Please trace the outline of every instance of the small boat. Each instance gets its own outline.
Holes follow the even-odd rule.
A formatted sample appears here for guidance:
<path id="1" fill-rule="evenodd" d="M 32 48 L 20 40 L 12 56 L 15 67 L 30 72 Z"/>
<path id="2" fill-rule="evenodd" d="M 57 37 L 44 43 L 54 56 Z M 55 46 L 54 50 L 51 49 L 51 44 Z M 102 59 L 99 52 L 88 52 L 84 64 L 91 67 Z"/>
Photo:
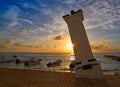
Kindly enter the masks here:
<path id="1" fill-rule="evenodd" d="M 16 55 L 12 55 L 12 57 L 16 58 L 18 56 Z"/>
<path id="2" fill-rule="evenodd" d="M 60 65 L 62 61 L 63 60 L 57 60 L 53 62 L 49 62 L 47 65 L 47 67 L 51 67 L 60 66 Z"/>
<path id="3" fill-rule="evenodd" d="M 72 69 L 76 67 L 75 66 L 76 60 L 75 60 L 71 62 L 69 66 L 71 70 Z"/>
<path id="4" fill-rule="evenodd" d="M 40 64 L 40 62 L 43 60 L 41 59 L 37 60 L 31 61 L 25 61 L 24 64 L 26 66 L 28 66 Z"/>
<path id="5" fill-rule="evenodd" d="M 28 66 L 40 64 L 40 61 L 33 61 L 29 62 L 27 61 L 23 64 L 26 66 Z"/>
<path id="6" fill-rule="evenodd" d="M 15 58 L 15 62 L 16 64 L 23 63 L 24 63 L 28 61 L 29 63 L 29 61 L 32 62 L 32 60 L 21 60 L 17 58 L 16 60 Z"/>
<path id="7" fill-rule="evenodd" d="M 43 60 L 42 59 L 34 60 L 25 60 L 15 59 L 15 63 L 17 64 L 22 63 L 24 63 L 25 66 L 36 65 L 37 64 L 41 64 L 39 63 Z"/>
<path id="8" fill-rule="evenodd" d="M 21 62 L 19 59 L 15 59 L 15 63 L 18 64 Z"/>

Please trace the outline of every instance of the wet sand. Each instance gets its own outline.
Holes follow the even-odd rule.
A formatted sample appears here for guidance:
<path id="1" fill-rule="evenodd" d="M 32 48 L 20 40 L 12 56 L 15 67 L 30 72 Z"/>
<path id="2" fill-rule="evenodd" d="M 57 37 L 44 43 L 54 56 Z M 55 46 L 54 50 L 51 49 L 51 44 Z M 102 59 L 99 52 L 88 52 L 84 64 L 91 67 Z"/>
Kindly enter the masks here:
<path id="1" fill-rule="evenodd" d="M 102 80 L 98 80 L 84 79 L 80 79 L 79 77 L 79 79 L 75 77 L 74 73 L 62 72 L 43 71 L 39 70 L 33 70 L 17 69 L 1 68 L 0 69 L 0 87 L 120 87 L 120 73 L 116 73 L 115 75 L 104 75 L 104 79 Z"/>

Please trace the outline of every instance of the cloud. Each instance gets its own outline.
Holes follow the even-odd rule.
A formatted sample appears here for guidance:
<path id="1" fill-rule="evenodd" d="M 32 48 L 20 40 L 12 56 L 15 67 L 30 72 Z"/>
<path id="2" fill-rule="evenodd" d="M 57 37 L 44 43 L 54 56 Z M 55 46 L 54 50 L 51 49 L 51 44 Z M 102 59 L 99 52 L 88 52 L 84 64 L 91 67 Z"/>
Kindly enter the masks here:
<path id="1" fill-rule="evenodd" d="M 60 2 L 64 4 L 67 4 L 71 5 L 77 2 L 75 1 L 77 0 L 57 0 Z"/>
<path id="2" fill-rule="evenodd" d="M 23 29 L 19 32 L 22 34 L 27 34 L 31 32 L 32 30 Z"/>
<path id="3" fill-rule="evenodd" d="M 90 47 L 93 49 L 98 49 L 105 48 L 109 48 L 107 46 L 101 45 L 95 45 L 97 46 L 93 45 Z"/>
<path id="4" fill-rule="evenodd" d="M 56 35 L 56 33 L 62 34 L 68 31 L 67 26 L 64 21 L 62 17 L 64 15 L 64 11 L 66 11 L 61 8 L 63 7 L 59 7 L 55 8 L 43 8 L 41 9 L 41 13 L 45 15 L 45 17 L 49 18 L 45 20 L 49 20 L 43 24 L 43 25 L 38 28 L 37 28 L 33 30 L 42 34 L 39 35 L 48 35 L 46 36 L 52 35 Z"/>
<path id="5" fill-rule="evenodd" d="M 22 22 L 25 22 L 31 24 L 33 23 L 31 20 L 23 18 L 20 18 L 16 19 Z"/>
<path id="6" fill-rule="evenodd" d="M 41 45 L 34 45 L 36 46 L 32 45 L 25 44 L 19 43 L 15 43 L 12 45 L 19 47 L 24 47 L 37 48 L 41 48 L 43 46 Z"/>
<path id="7" fill-rule="evenodd" d="M 12 48 L 13 44 L 13 40 L 7 39 L 9 40 L 4 41 L 3 46 L 3 47 L 8 49 L 11 48 Z"/>
<path id="8" fill-rule="evenodd" d="M 15 1 L 16 4 L 7 5 L 7 7 L 6 11 L 3 11 L 4 17 L 7 19 L 9 19 L 8 24 L 3 25 L 9 25 L 4 28 L 1 28 L 1 36 L 5 38 L 20 38 L 24 40 L 23 43 L 29 43 L 27 46 L 27 44 L 18 43 L 14 45 L 16 46 L 24 47 L 35 47 L 36 44 L 42 44 L 46 43 L 47 44 L 51 44 L 51 38 L 55 40 L 60 40 L 64 38 L 62 36 L 68 35 L 68 29 L 67 25 L 63 19 L 62 16 L 67 14 L 70 13 L 70 10 L 75 10 L 82 9 L 85 19 L 84 21 L 85 29 L 92 29 L 96 31 L 95 33 L 93 31 L 92 33 L 90 32 L 93 36 L 93 37 L 97 37 L 94 39 L 98 39 L 102 37 L 108 36 L 108 37 L 113 35 L 113 33 L 111 33 L 109 34 L 109 30 L 111 30 L 116 29 L 115 33 L 114 33 L 116 36 L 116 32 L 118 33 L 120 23 L 119 25 L 120 16 L 119 18 L 120 12 L 119 10 L 120 6 L 120 1 L 118 0 L 73 0 L 60 0 L 42 1 L 38 1 L 35 4 L 36 0 L 32 0 L 34 1 Z M 93 49 L 99 49 L 106 48 L 108 47 L 107 42 L 103 43 L 100 43 L 103 41 L 96 40 L 98 41 L 93 41 L 96 43 L 92 44 L 92 46 Z M 6 30 L 6 29 L 8 30 L 4 33 L 3 34 L 3 29 Z M 119 24 L 117 26 L 113 23 L 116 22 Z M 105 28 L 106 29 L 110 29 L 107 31 L 108 32 L 107 34 Z M 33 43 L 34 45 L 34 46 L 32 45 L 28 45 Z M 100 33 L 102 32 L 105 34 L 104 35 Z M 54 42 L 53 40 L 53 46 L 56 41 Z M 114 41 L 110 43 L 115 43 Z M 39 46 L 36 46 L 36 48 L 38 47 L 39 49 Z M 18 33 L 19 31 L 21 33 L 19 34 Z M 20 41 L 15 41 L 18 42 L 22 42 Z M 13 43 L 11 43 L 11 46 L 12 46 Z M 111 38 L 109 39 L 113 39 L 115 38 Z M 19 35 L 22 34 L 25 34 L 23 35 Z M 37 38 L 37 39 L 34 38 L 38 37 Z M 8 46 L 9 48 L 10 46 L 10 45 Z M 53 3 L 52 5 L 50 4 Z M 5 21 L 0 21 L 3 22 Z M 30 29 L 32 30 L 27 30 Z M 34 43 L 33 42 L 35 41 L 35 43 Z M 1 45 L 3 44 L 2 42 Z"/>
<path id="9" fill-rule="evenodd" d="M 90 44 L 92 49 L 107 49 L 109 46 L 108 42 L 110 41 L 107 40 L 102 38 L 102 39 L 97 40 L 95 41 L 91 41 Z"/>
<path id="10" fill-rule="evenodd" d="M 10 20 L 10 24 L 9 22 L 8 29 L 9 29 L 17 25 L 19 25 L 19 23 L 17 19 L 18 17 L 18 13 L 19 15 L 20 9 L 16 6 L 13 6 L 9 7 L 9 8 L 3 16 L 8 19 Z"/>
<path id="11" fill-rule="evenodd" d="M 84 24 L 86 29 L 95 29 L 99 27 L 103 27 L 103 25 L 105 29 L 116 29 L 116 26 L 112 23 L 115 21 L 116 21 L 120 20 L 120 16 L 119 18 L 120 13 L 119 8 L 120 10 L 120 2 L 119 0 L 115 0 L 114 2 L 111 0 L 87 0 L 88 1 L 84 0 L 63 0 L 65 1 L 61 0 L 57 0 L 60 2 L 64 4 L 65 6 L 66 4 L 66 8 L 63 10 L 67 11 L 63 13 L 69 12 L 68 11 L 68 9 L 71 10 L 76 10 L 81 9 L 83 10 L 84 18 L 85 16 Z M 106 26 L 109 25 L 111 26 Z"/>
<path id="12" fill-rule="evenodd" d="M 14 43 L 14 46 L 26 47 L 24 46 L 26 45 L 18 43 Z"/>
<path id="13" fill-rule="evenodd" d="M 84 11 L 86 19 L 85 21 L 85 25 L 87 29 L 94 29 L 101 26 L 102 28 L 102 26 L 107 27 L 104 29 L 115 29 L 114 26 L 116 26 L 112 23 L 115 21 L 120 20 L 119 14 L 120 14 L 119 8 L 116 4 L 116 6 L 113 6 L 114 3 L 110 1 L 98 1 L 94 3 L 93 4 L 93 5 L 87 7 L 87 9 L 86 7 Z M 111 26 L 112 27 L 105 26 L 107 25 L 110 24 Z"/>
<path id="14" fill-rule="evenodd" d="M 65 39 L 61 36 L 63 35 L 57 35 L 59 36 L 55 36 L 54 39 L 55 40 L 60 40 Z"/>
<path id="15" fill-rule="evenodd" d="M 14 33 L 18 32 L 21 28 L 29 28 L 33 26 L 32 24 L 33 24 L 33 19 L 31 18 L 36 18 L 32 15 L 30 14 L 33 14 L 29 12 L 29 9 L 28 11 L 28 15 L 27 12 L 22 9 L 21 11 L 21 7 L 20 9 L 19 5 L 17 6 L 18 5 L 12 5 L 8 7 L 10 8 L 6 10 L 3 16 L 3 18 L 7 19 L 8 20 L 9 20 L 8 26 L 6 27 L 6 31 L 9 31 L 10 33 Z M 35 20 L 34 20 L 35 23 L 37 21 Z"/>
<path id="16" fill-rule="evenodd" d="M 40 10 L 37 6 L 32 3 L 28 2 L 30 3 L 26 2 L 28 3 L 21 3 L 21 6 L 25 7 L 23 8 L 28 8 L 36 10 Z"/>
<path id="17" fill-rule="evenodd" d="M 13 22 L 9 24 L 9 28 L 13 28 L 20 25 L 21 24 L 16 21 L 13 21 Z"/>

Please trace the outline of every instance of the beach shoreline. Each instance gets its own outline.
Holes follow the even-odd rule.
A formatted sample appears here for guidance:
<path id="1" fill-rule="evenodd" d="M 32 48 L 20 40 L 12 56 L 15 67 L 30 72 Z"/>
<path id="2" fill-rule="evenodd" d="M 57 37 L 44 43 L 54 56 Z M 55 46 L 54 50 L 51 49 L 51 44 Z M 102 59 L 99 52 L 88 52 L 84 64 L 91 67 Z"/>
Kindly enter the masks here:
<path id="1" fill-rule="evenodd" d="M 51 71 L 37 70 L 23 69 L 7 68 L 0 68 L 0 87 L 67 87 L 65 86 L 72 87 L 120 87 L 120 72 L 116 72 L 115 74 L 106 74 L 104 75 L 104 79 L 102 80 L 84 79 L 76 78 L 74 73 L 70 72 L 59 72 Z"/>

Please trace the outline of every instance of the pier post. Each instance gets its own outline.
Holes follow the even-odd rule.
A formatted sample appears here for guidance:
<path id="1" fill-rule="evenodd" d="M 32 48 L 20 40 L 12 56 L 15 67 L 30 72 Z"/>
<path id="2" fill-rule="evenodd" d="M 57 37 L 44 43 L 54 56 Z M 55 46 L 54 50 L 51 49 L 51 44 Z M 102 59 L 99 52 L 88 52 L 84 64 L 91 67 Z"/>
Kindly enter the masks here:
<path id="1" fill-rule="evenodd" d="M 76 77 L 81 78 L 85 78 L 98 79 L 102 79 L 103 77 L 103 75 L 100 65 L 93 56 L 89 43 L 86 32 L 84 27 L 83 22 L 84 19 L 82 10 L 79 10 L 75 12 L 72 9 L 71 14 L 66 14 L 68 15 L 63 16 L 63 18 L 67 24 L 68 26 L 71 39 L 72 43 L 74 46 L 73 45 L 74 54 L 76 59 L 75 68 L 75 73 Z"/>

